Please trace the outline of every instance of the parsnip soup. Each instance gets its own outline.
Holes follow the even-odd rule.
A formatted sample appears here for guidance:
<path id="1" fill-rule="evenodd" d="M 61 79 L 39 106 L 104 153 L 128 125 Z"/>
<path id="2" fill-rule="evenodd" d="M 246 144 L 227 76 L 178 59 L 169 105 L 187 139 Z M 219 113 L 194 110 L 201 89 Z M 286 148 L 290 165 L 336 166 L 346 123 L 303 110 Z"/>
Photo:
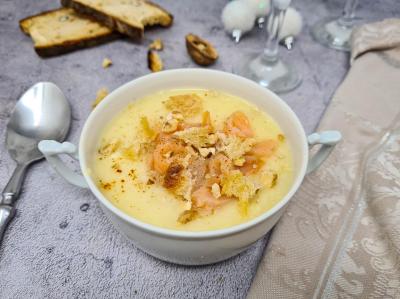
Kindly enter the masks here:
<path id="1" fill-rule="evenodd" d="M 233 226 L 247 221 L 269 210 L 281 200 L 290 188 L 293 181 L 292 158 L 290 147 L 278 125 L 272 118 L 255 106 L 238 97 L 222 92 L 196 89 L 190 90 L 181 89 L 158 92 L 133 102 L 110 122 L 101 134 L 97 152 L 92 161 L 91 173 L 103 194 L 119 209 L 137 219 L 150 224 L 165 228 L 188 231 L 201 231 L 214 230 Z"/>

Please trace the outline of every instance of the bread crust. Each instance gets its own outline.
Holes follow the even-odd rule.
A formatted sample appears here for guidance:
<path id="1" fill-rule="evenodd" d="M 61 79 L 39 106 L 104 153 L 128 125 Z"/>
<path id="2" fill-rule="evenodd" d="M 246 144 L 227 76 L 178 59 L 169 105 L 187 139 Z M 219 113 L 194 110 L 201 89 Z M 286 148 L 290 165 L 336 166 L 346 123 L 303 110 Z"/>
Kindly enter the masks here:
<path id="1" fill-rule="evenodd" d="M 161 25 L 159 25 L 165 27 L 169 27 L 173 24 L 174 16 L 169 12 L 162 7 L 157 4 L 150 1 L 145 0 L 147 4 L 151 5 L 152 6 L 156 7 L 161 10 L 169 16 L 170 20 L 169 24 L 165 26 Z"/>
<path id="2" fill-rule="evenodd" d="M 92 47 L 117 39 L 120 35 L 118 33 L 112 32 L 111 34 L 101 35 L 88 39 L 73 40 L 59 44 L 47 47 L 35 47 L 35 50 L 38 55 L 42 57 L 48 57 L 55 56 L 75 51 L 81 49 L 85 48 Z"/>
<path id="3" fill-rule="evenodd" d="M 61 3 L 63 6 L 72 8 L 78 12 L 82 14 L 87 15 L 93 18 L 104 25 L 112 29 L 128 36 L 135 40 L 139 40 L 143 38 L 144 34 L 143 28 L 135 27 L 125 22 L 124 20 L 114 16 L 110 16 L 103 12 L 73 0 L 61 0 Z M 150 5 L 156 7 L 164 12 L 169 16 L 170 20 L 169 24 L 163 27 L 168 27 L 172 25 L 173 21 L 173 16 L 167 11 L 158 5 L 153 3 L 149 1 L 144 1 Z"/>

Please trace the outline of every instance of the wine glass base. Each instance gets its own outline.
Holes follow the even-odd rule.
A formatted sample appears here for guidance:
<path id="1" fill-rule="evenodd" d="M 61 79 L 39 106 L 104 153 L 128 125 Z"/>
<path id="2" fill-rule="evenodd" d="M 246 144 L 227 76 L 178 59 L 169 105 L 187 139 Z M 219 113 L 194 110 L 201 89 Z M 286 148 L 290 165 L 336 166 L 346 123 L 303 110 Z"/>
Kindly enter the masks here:
<path id="1" fill-rule="evenodd" d="M 282 93 L 292 91 L 300 85 L 301 81 L 301 77 L 293 67 L 285 63 L 279 59 L 272 63 L 264 61 L 262 54 L 255 54 L 249 55 L 243 60 L 243 64 L 237 69 L 236 73 L 242 76 L 252 80 L 264 87 L 267 88 L 276 93 Z"/>
<path id="2" fill-rule="evenodd" d="M 354 26 L 346 26 L 342 25 L 338 22 L 338 18 L 325 18 L 316 23 L 311 29 L 311 34 L 316 41 L 325 46 L 331 48 L 342 51 L 350 51 L 350 36 Z"/>

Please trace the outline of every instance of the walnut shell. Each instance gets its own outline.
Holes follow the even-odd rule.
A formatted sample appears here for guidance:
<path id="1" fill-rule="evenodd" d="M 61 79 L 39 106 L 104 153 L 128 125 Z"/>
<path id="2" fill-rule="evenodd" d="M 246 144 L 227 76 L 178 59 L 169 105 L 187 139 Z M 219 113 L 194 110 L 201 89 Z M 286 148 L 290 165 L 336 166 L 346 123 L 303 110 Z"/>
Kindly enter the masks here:
<path id="1" fill-rule="evenodd" d="M 187 50 L 193 61 L 200 65 L 205 66 L 213 64 L 218 58 L 218 53 L 214 46 L 207 41 L 193 34 L 187 34 L 185 38 L 186 40 L 186 44 Z"/>

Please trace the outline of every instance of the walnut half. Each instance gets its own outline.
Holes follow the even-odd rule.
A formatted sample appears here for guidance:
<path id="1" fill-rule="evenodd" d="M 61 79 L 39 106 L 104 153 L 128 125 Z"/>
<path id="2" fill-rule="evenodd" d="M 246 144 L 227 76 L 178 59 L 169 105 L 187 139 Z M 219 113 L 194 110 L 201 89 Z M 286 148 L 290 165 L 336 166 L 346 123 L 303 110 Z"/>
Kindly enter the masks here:
<path id="1" fill-rule="evenodd" d="M 186 44 L 187 50 L 192 59 L 198 64 L 205 66 L 213 64 L 218 58 L 218 53 L 214 46 L 207 41 L 193 34 L 187 34 L 185 38 L 186 38 Z"/>

